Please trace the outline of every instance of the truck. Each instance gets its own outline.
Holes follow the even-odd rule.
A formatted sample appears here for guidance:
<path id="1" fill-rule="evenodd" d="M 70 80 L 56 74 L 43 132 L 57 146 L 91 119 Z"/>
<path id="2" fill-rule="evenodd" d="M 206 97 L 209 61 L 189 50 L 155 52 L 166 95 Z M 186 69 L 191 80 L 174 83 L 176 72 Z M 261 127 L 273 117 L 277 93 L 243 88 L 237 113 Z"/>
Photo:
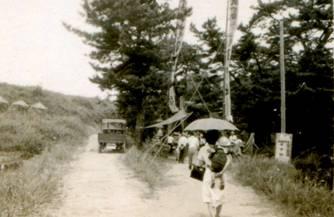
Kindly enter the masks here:
<path id="1" fill-rule="evenodd" d="M 126 124 L 126 120 L 122 119 L 102 119 L 101 126 L 101 131 L 98 135 L 98 145 L 99 143 L 98 152 L 101 153 L 106 149 L 110 149 L 121 152 L 125 152 L 126 148 L 126 133 L 127 129 Z"/>

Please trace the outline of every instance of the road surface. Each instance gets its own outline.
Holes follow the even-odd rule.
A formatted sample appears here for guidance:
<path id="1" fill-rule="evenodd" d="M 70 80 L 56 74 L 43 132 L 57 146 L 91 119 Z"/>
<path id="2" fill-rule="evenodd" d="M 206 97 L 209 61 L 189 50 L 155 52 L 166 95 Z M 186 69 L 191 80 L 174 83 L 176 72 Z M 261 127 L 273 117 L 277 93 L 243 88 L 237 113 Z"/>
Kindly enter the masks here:
<path id="1" fill-rule="evenodd" d="M 71 168 L 68 173 L 64 178 L 62 193 L 60 199 L 61 203 L 57 203 L 48 212 L 48 216 L 57 217 L 209 217 L 205 206 L 201 201 L 201 183 L 193 179 L 189 178 L 189 171 L 186 164 L 179 164 L 172 162 L 171 168 L 168 172 L 167 177 L 162 186 L 152 195 L 147 185 L 139 180 L 132 171 L 123 164 L 122 158 L 125 154 L 111 153 L 98 154 L 97 150 L 98 149 L 96 136 L 92 136 L 89 141 L 83 153 L 71 164 Z M 242 186 L 234 181 L 228 175 L 225 190 L 224 204 L 222 212 L 222 217 L 283 217 L 283 215 L 279 215 L 276 209 L 269 202 L 255 194 L 250 188 Z"/>

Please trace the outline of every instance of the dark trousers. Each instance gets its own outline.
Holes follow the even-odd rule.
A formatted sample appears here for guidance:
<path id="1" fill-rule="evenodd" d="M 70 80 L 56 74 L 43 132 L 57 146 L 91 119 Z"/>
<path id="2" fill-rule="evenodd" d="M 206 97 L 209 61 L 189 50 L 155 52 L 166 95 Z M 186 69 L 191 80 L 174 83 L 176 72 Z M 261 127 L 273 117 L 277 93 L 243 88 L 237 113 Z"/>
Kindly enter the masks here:
<path id="1" fill-rule="evenodd" d="M 178 161 L 179 163 L 183 163 L 184 161 L 186 149 L 184 147 L 183 149 L 179 150 L 179 154 Z"/>

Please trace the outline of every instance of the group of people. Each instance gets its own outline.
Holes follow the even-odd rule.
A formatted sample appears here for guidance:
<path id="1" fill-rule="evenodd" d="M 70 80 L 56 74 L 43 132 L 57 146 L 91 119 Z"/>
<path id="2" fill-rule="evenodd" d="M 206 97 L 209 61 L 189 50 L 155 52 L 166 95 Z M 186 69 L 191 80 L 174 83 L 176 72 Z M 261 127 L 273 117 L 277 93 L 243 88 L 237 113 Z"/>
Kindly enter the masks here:
<path id="1" fill-rule="evenodd" d="M 199 149 L 205 144 L 205 140 L 202 133 L 196 132 L 192 132 L 186 133 L 188 132 L 183 132 L 178 138 L 176 142 L 176 159 L 179 163 L 183 163 L 186 156 L 188 157 L 189 170 L 191 167 L 197 155 Z"/>
<path id="2" fill-rule="evenodd" d="M 184 163 L 185 157 L 189 158 L 188 159 L 189 170 L 197 159 L 197 155 L 201 147 L 202 147 L 206 144 L 206 140 L 202 132 L 184 132 L 180 134 L 176 133 L 172 134 L 167 137 L 167 143 L 170 147 L 170 151 L 175 149 L 176 159 L 179 163 Z M 233 131 L 223 131 L 218 141 L 217 140 L 217 145 L 222 144 L 225 146 L 231 146 L 232 152 L 236 155 L 241 155 L 241 147 L 243 146 L 243 142 L 236 135 Z"/>
<path id="3" fill-rule="evenodd" d="M 241 156 L 241 149 L 244 144 L 242 140 L 238 138 L 234 131 L 226 131 L 211 130 L 203 132 L 196 132 L 192 131 L 172 134 L 167 136 L 167 143 L 170 147 L 171 154 L 175 149 L 176 159 L 179 163 L 184 163 L 185 158 L 188 157 L 188 166 L 190 170 L 200 167 L 205 168 L 205 170 L 202 181 L 202 200 L 207 205 L 210 217 L 219 217 L 222 207 L 223 191 L 225 187 L 224 174 L 226 170 L 232 161 L 232 156 Z M 158 132 L 160 137 L 164 137 L 161 128 Z"/>

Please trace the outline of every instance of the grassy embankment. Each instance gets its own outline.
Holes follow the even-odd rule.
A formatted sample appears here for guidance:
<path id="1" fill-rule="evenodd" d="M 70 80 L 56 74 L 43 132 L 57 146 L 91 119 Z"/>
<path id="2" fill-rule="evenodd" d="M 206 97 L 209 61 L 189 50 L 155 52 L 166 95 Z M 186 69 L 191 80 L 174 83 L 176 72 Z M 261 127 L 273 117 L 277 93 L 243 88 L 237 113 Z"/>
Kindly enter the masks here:
<path id="1" fill-rule="evenodd" d="M 23 100 L 30 105 L 40 101 L 49 109 L 44 112 L 37 112 L 30 110 L 23 112 L 6 109 L 0 113 L 0 149 L 1 155 L 16 156 L 21 156 L 23 163 L 18 169 L 4 171 L 0 173 L 0 217 L 23 216 L 43 216 L 43 208 L 50 202 L 55 199 L 59 191 L 60 182 L 62 175 L 67 163 L 72 159 L 74 153 L 83 143 L 96 123 L 104 114 L 109 104 L 105 102 L 101 103 L 97 99 L 69 96 L 43 90 L 38 87 L 22 87 L 5 84 L 0 84 L 0 95 L 5 98 L 11 103 L 18 100 Z"/>
<path id="2" fill-rule="evenodd" d="M 258 192 L 267 196 L 272 201 L 280 206 L 287 216 L 292 217 L 334 217 L 334 195 L 325 188 L 320 186 L 314 182 L 300 178 L 303 176 L 293 166 L 286 164 L 279 163 L 273 159 L 258 157 L 243 157 L 238 163 L 234 163 L 233 172 L 235 177 L 242 183 L 252 187 Z"/>

